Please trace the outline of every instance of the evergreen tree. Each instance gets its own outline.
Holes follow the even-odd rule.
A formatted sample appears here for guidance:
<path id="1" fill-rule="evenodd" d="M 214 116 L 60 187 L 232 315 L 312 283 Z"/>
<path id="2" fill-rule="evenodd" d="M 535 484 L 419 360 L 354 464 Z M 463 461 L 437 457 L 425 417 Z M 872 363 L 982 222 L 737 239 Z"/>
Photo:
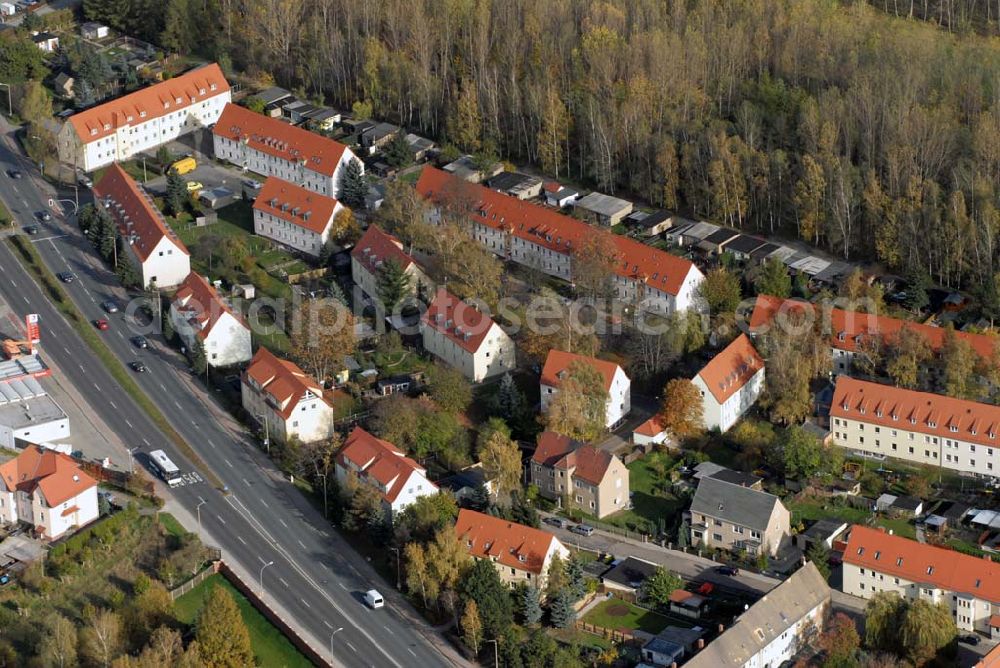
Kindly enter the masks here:
<path id="1" fill-rule="evenodd" d="M 475 488 L 472 496 L 468 502 L 470 508 L 481 512 L 486 510 L 490 504 L 489 493 L 485 485 L 480 485 Z"/>
<path id="2" fill-rule="evenodd" d="M 476 601 L 484 632 L 486 638 L 498 638 L 513 622 L 513 608 L 509 589 L 501 580 L 492 562 L 488 560 L 477 560 L 459 585 L 463 599 Z"/>
<path id="3" fill-rule="evenodd" d="M 522 614 L 525 625 L 533 625 L 539 623 L 541 620 L 543 612 L 540 602 L 540 590 L 532 584 L 523 588 L 522 593 Z"/>
<path id="4" fill-rule="evenodd" d="M 525 404 L 523 396 L 509 372 L 502 376 L 494 401 L 494 412 L 508 422 L 516 422 L 524 415 Z"/>
<path id="5" fill-rule="evenodd" d="M 161 309 L 162 333 L 165 340 L 168 344 L 173 342 L 176 333 L 170 316 L 169 307 Z"/>
<path id="6" fill-rule="evenodd" d="M 332 245 L 329 241 L 323 245 L 317 260 L 318 265 L 322 268 L 326 268 L 330 265 L 330 261 L 332 257 Z"/>
<path id="7" fill-rule="evenodd" d="M 364 209 L 368 190 L 368 186 L 363 173 L 361 163 L 355 158 L 350 161 L 343 170 L 338 184 L 339 188 L 338 199 L 346 206 L 352 209 Z"/>
<path id="8" fill-rule="evenodd" d="M 396 132 L 392 139 L 383 151 L 384 158 L 387 164 L 393 167 L 400 168 L 407 166 L 413 159 L 413 155 L 407 142 L 403 131 Z"/>
<path id="9" fill-rule="evenodd" d="M 586 593 L 586 582 L 581 562 L 575 556 L 570 558 L 567 567 L 568 590 L 573 598 L 574 602 L 583 598 Z"/>
<path id="10" fill-rule="evenodd" d="M 95 97 L 93 88 L 87 80 L 82 79 L 74 85 L 74 97 L 77 108 L 85 108 L 95 104 Z"/>
<path id="11" fill-rule="evenodd" d="M 931 286 L 931 280 L 922 266 L 917 266 L 908 274 L 907 279 L 906 297 L 905 304 L 907 308 L 915 313 L 918 313 L 928 306 L 929 302 L 928 290 Z"/>
<path id="12" fill-rule="evenodd" d="M 550 622 L 556 628 L 564 629 L 570 627 L 576 619 L 576 612 L 573 606 L 572 594 L 566 589 L 560 589 L 556 594 L 551 603 L 549 610 Z"/>
<path id="13" fill-rule="evenodd" d="M 386 311 L 391 313 L 396 307 L 410 292 L 412 284 L 412 279 L 399 262 L 392 258 L 385 260 L 376 272 L 376 288 L 383 307 Z"/>
<path id="14" fill-rule="evenodd" d="M 817 569 L 825 579 L 829 578 L 831 570 L 828 562 L 830 555 L 829 550 L 823 541 L 815 541 L 809 548 L 806 554 L 806 559 L 814 564 Z"/>
<path id="15" fill-rule="evenodd" d="M 690 540 L 689 531 L 690 533 L 690 526 L 686 520 L 682 520 L 678 530 L 677 543 L 677 549 L 684 550 L 689 546 Z"/>
<path id="16" fill-rule="evenodd" d="M 214 587 L 210 592 L 197 619 L 195 637 L 199 645 L 202 662 L 205 668 L 231 668 L 254 665 L 254 656 L 251 646 L 250 636 L 237 605 L 227 590 L 221 587 Z"/>
<path id="17" fill-rule="evenodd" d="M 190 352 L 192 368 L 196 374 L 202 374 L 206 372 L 208 363 L 206 353 L 204 348 L 204 344 L 200 338 L 196 336 L 194 340 L 195 341 L 192 349 Z"/>
<path id="18" fill-rule="evenodd" d="M 167 176 L 167 187 L 165 200 L 168 212 L 175 217 L 182 212 L 189 197 L 185 179 L 174 169 L 169 169 Z"/>
<path id="19" fill-rule="evenodd" d="M 122 248 L 119 246 L 118 255 L 118 264 L 116 270 L 116 274 L 123 287 L 127 289 L 133 289 L 141 287 L 142 279 L 135 266 L 132 262 L 128 255 L 124 253 Z"/>
<path id="20" fill-rule="evenodd" d="M 101 255 L 106 262 L 113 262 L 116 253 L 117 233 L 113 221 L 106 217 L 102 217 L 101 222 L 99 227 L 98 246 Z"/>

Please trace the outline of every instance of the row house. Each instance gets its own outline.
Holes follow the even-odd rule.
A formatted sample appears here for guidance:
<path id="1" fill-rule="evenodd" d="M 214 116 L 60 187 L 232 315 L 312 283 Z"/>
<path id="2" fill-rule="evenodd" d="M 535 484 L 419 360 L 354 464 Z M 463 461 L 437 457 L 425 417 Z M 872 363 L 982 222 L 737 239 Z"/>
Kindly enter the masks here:
<path id="1" fill-rule="evenodd" d="M 541 373 L 540 384 L 541 412 L 547 412 L 549 406 L 559 390 L 560 385 L 574 363 L 590 366 L 601 376 L 604 388 L 608 396 L 606 407 L 605 426 L 609 429 L 620 423 L 631 411 L 630 392 L 630 380 L 620 365 L 613 362 L 553 349 L 548 354 Z"/>
<path id="2" fill-rule="evenodd" d="M 908 600 L 925 600 L 933 604 L 944 604 L 953 614 L 956 625 L 960 630 L 979 632 L 989 635 L 1000 616 L 1000 565 L 989 559 L 976 557 L 894 535 L 879 529 L 855 524 L 851 529 L 843 557 L 843 592 L 866 600 L 883 591 L 893 592 Z"/>
<path id="3" fill-rule="evenodd" d="M 530 482 L 537 486 L 542 496 L 561 502 L 565 499 L 570 505 L 601 519 L 629 506 L 629 471 L 618 457 L 591 445 L 585 444 L 551 431 L 545 431 L 539 435 L 537 445 L 530 464 Z"/>
<path id="4" fill-rule="evenodd" d="M 275 438 L 284 444 L 293 438 L 305 444 L 331 437 L 334 432 L 333 407 L 325 396 L 322 385 L 291 361 L 279 358 L 262 346 L 258 350 L 242 377 L 241 394 L 243 408 L 264 425 L 269 438 Z"/>
<path id="5" fill-rule="evenodd" d="M 57 133 L 57 144 L 60 161 L 87 172 L 117 162 L 125 161 L 142 152 L 147 152 L 196 130 L 209 127 L 218 121 L 224 109 L 231 101 L 231 88 L 218 64 L 212 63 L 113 100 L 76 113 L 69 117 Z"/>
<path id="6" fill-rule="evenodd" d="M 73 529 L 82 527 L 97 519 L 99 515 L 96 480 L 84 472 L 70 456 L 32 444 L 16 457 L 0 465 L 0 523 L 9 524 L 25 523 L 32 526 L 36 535 L 46 539 L 57 539 Z"/>
<path id="7" fill-rule="evenodd" d="M 830 410 L 830 427 L 833 443 L 841 447 L 868 455 L 897 458 L 918 464 L 926 464 L 980 477 L 1000 477 L 1000 439 L 1000 406 L 981 403 L 840 376 L 837 380 Z"/>
<path id="8" fill-rule="evenodd" d="M 747 336 L 741 334 L 699 371 L 692 381 L 701 395 L 704 427 L 709 430 L 717 430 L 723 433 L 732 427 L 756 402 L 764 388 L 765 373 L 764 362 Z"/>
<path id="9" fill-rule="evenodd" d="M 513 370 L 516 365 L 515 344 L 509 335 L 493 320 L 474 306 L 465 303 L 442 288 L 438 291 L 420 320 L 423 346 L 426 351 L 451 366 L 461 371 L 466 378 L 475 383 Z"/>
<path id="10" fill-rule="evenodd" d="M 372 487 L 380 494 L 387 517 L 391 520 L 394 516 L 421 497 L 438 494 L 438 487 L 427 478 L 426 470 L 391 443 L 376 437 L 360 427 L 355 427 L 347 438 L 335 461 L 335 470 L 338 482 L 343 486 L 353 475 L 360 484 Z"/>
<path id="11" fill-rule="evenodd" d="M 199 341 L 203 347 L 208 365 L 212 367 L 228 366 L 248 361 L 252 358 L 252 343 L 251 330 L 243 318 L 232 309 L 205 278 L 195 272 L 191 272 L 178 289 L 171 304 L 169 315 L 174 329 L 189 350 L 193 350 Z"/>
<path id="12" fill-rule="evenodd" d="M 466 212 L 472 237 L 485 248 L 505 260 L 526 266 L 569 282 L 573 280 L 573 254 L 595 236 L 612 248 L 616 256 L 612 280 L 615 295 L 618 300 L 633 304 L 644 311 L 665 315 L 699 306 L 697 288 L 704 276 L 690 261 L 623 236 L 597 228 L 541 205 L 516 199 L 477 184 L 473 184 L 429 166 L 424 166 L 416 186 L 418 193 L 433 205 L 427 215 L 432 224 L 440 221 L 443 209 L 457 207 Z"/>
<path id="13" fill-rule="evenodd" d="M 145 190 L 116 163 L 110 166 L 94 187 L 95 205 L 109 214 L 117 226 L 128 256 L 140 274 L 143 287 L 169 288 L 179 285 L 190 274 L 190 253 L 184 244 L 169 226 L 162 213 Z"/>
<path id="14" fill-rule="evenodd" d="M 766 553 L 774 557 L 781 546 L 790 536 L 790 513 L 777 496 L 740 484 L 724 480 L 714 476 L 701 477 L 690 507 L 691 544 L 695 546 L 702 545 L 734 552 L 745 551 L 750 554 Z"/>
<path id="15" fill-rule="evenodd" d="M 458 539 L 471 558 L 488 560 L 493 563 L 502 581 L 513 587 L 520 583 L 532 584 L 539 589 L 544 589 L 549 569 L 554 557 L 558 556 L 564 560 L 569 559 L 569 551 L 556 537 L 548 532 L 468 509 L 460 509 L 454 530 Z"/>
<path id="16" fill-rule="evenodd" d="M 215 157 L 266 177 L 275 176 L 313 192 L 336 198 L 339 193 L 339 178 L 346 164 L 357 159 L 349 148 L 334 140 L 234 104 L 227 104 L 213 130 L 213 143 Z"/>
<path id="17" fill-rule="evenodd" d="M 796 324 L 802 320 L 818 323 L 821 333 L 829 337 L 834 372 L 838 374 L 850 374 L 854 359 L 870 350 L 874 343 L 892 345 L 904 328 L 923 336 L 934 353 L 940 352 L 947 340 L 948 330 L 944 328 L 896 318 L 816 305 L 808 302 L 762 295 L 757 297 L 748 325 L 751 335 L 756 336 L 767 332 L 770 327 L 781 326 L 786 322 Z M 955 331 L 954 336 L 968 343 L 985 362 L 993 360 L 998 349 L 998 342 L 995 336 Z"/>
<path id="18" fill-rule="evenodd" d="M 351 268 L 353 281 L 369 299 L 377 303 L 381 301 L 378 280 L 379 271 L 386 262 L 395 262 L 398 266 L 409 278 L 409 295 L 413 296 L 421 293 L 430 294 L 433 289 L 433 285 L 423 268 L 404 250 L 402 242 L 394 236 L 384 231 L 377 224 L 371 224 L 351 251 Z"/>
<path id="19" fill-rule="evenodd" d="M 275 176 L 269 176 L 258 193 L 253 206 L 254 233 L 275 241 L 294 250 L 316 258 L 320 256 L 328 240 L 335 217 L 346 208 L 334 198 L 317 193 Z"/>

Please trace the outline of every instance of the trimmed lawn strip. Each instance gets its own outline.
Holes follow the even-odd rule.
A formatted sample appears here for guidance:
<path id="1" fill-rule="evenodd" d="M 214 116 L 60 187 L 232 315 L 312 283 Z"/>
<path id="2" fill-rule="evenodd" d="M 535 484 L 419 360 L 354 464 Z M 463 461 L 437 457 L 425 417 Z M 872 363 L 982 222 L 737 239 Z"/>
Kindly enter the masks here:
<path id="1" fill-rule="evenodd" d="M 667 471 L 678 463 L 666 453 L 654 452 L 629 464 L 629 484 L 632 495 L 633 509 L 620 511 L 599 521 L 615 526 L 654 535 L 662 529 L 669 531 L 671 526 L 659 526 L 662 521 L 670 522 L 672 518 L 679 517 L 680 509 L 686 504 L 668 491 L 670 487 L 669 476 L 664 476 L 655 468 L 660 462 Z"/>
<path id="2" fill-rule="evenodd" d="M 584 616 L 582 621 L 598 626 L 610 629 L 624 631 L 631 631 L 640 630 L 654 635 L 658 633 L 671 623 L 670 619 L 657 613 L 644 609 L 620 599 L 614 598 L 609 598 L 596 606 Z"/>
<path id="3" fill-rule="evenodd" d="M 208 481 L 219 490 L 223 487 L 223 483 L 173 427 L 144 391 L 139 388 L 124 366 L 97 335 L 91 324 L 81 314 L 44 263 L 34 246 L 17 235 L 8 239 L 15 253 L 63 315 L 98 357 L 115 380 L 136 402 L 153 422 L 196 467 L 200 468 Z"/>
<path id="4" fill-rule="evenodd" d="M 205 599 L 213 587 L 223 587 L 232 595 L 239 608 L 250 635 L 252 646 L 258 665 L 279 668 L 312 668 L 313 664 L 274 626 L 237 590 L 220 573 L 209 577 L 189 592 L 178 598 L 174 604 L 175 611 L 179 619 L 186 624 L 193 625 Z"/>
<path id="5" fill-rule="evenodd" d="M 180 523 L 172 514 L 165 512 L 158 512 L 158 520 L 165 530 L 171 535 L 179 538 L 182 537 L 188 533 L 184 527 Z"/>

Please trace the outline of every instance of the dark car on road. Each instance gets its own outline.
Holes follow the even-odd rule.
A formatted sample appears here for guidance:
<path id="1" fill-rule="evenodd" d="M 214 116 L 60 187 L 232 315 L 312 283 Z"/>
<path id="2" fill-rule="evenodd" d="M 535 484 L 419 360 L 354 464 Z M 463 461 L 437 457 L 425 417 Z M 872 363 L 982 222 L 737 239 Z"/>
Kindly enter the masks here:
<path id="1" fill-rule="evenodd" d="M 735 576 L 739 574 L 739 570 L 737 567 L 729 566 L 720 566 L 715 569 L 718 574 L 729 576 Z"/>
<path id="2" fill-rule="evenodd" d="M 29 235 L 35 235 L 39 233 L 39 228 L 35 225 L 27 225 L 22 228 L 24 232 Z"/>
<path id="3" fill-rule="evenodd" d="M 21 179 L 24 175 L 18 170 L 12 169 L 7 171 L 8 177 L 15 179 Z"/>
<path id="4" fill-rule="evenodd" d="M 71 272 L 61 272 L 56 275 L 63 283 L 71 283 L 76 279 L 75 275 Z"/>
<path id="5" fill-rule="evenodd" d="M 569 530 L 573 532 L 583 536 L 590 536 L 594 533 L 594 529 L 592 526 L 584 524 L 579 524 L 574 526 Z"/>
<path id="6" fill-rule="evenodd" d="M 146 372 L 146 367 L 143 362 L 139 361 L 134 361 L 129 364 L 134 372 L 141 373 Z"/>
<path id="7" fill-rule="evenodd" d="M 117 313 L 118 311 L 118 306 L 112 300 L 107 300 L 103 302 L 102 301 L 101 306 L 103 310 L 110 314 Z"/>
<path id="8" fill-rule="evenodd" d="M 51 221 L 52 217 L 50 213 L 46 211 L 40 211 L 35 215 L 42 221 Z"/>
<path id="9" fill-rule="evenodd" d="M 144 336 L 138 335 L 131 338 L 131 341 L 135 347 L 142 349 L 148 348 L 148 341 Z"/>
<path id="10" fill-rule="evenodd" d="M 967 634 L 959 637 L 958 641 L 970 645 L 977 646 L 980 642 L 980 636 L 973 634 Z"/>

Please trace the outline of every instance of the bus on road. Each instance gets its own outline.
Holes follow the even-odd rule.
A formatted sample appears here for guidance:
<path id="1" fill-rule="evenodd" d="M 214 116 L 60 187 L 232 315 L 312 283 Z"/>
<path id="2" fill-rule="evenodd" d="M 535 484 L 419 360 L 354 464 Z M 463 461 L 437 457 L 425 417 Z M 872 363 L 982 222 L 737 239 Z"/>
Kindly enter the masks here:
<path id="1" fill-rule="evenodd" d="M 149 453 L 150 463 L 156 474 L 170 487 L 174 487 L 183 483 L 180 470 L 167 456 L 163 450 L 156 450 Z"/>

